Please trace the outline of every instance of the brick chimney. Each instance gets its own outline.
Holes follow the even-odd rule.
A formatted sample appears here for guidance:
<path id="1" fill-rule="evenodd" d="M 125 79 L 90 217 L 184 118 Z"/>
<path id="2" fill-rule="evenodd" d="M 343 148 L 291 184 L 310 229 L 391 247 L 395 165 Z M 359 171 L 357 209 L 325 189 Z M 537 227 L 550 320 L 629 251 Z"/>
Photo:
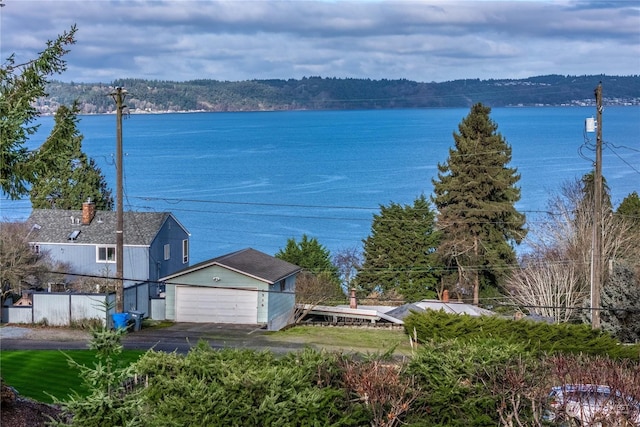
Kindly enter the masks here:
<path id="1" fill-rule="evenodd" d="M 350 294 L 349 304 L 351 309 L 357 309 L 357 304 L 356 291 L 355 289 L 351 289 Z"/>
<path id="2" fill-rule="evenodd" d="M 82 204 L 82 225 L 89 225 L 93 219 L 95 215 L 95 205 L 89 198 L 87 201 Z"/>
<path id="3" fill-rule="evenodd" d="M 449 294 L 448 290 L 445 289 L 442 294 L 442 302 L 447 303 L 449 302 Z"/>

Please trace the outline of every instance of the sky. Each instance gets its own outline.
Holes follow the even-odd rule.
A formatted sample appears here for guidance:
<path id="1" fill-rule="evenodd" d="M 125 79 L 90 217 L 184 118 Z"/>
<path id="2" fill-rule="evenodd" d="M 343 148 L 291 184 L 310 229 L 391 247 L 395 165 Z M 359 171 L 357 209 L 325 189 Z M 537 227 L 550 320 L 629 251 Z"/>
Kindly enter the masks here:
<path id="1" fill-rule="evenodd" d="M 197 1 L 17 0 L 0 0 L 0 51 L 3 61 L 14 52 L 17 63 L 33 59 L 51 40 L 74 24 L 78 27 L 77 42 L 66 57 L 69 68 L 55 79 L 63 81 L 110 83 L 118 78 L 182 81 L 197 79 L 236 81 L 256 79 L 296 79 L 313 76 L 345 78 L 406 79 L 422 82 L 440 82 L 461 79 L 516 79 L 549 74 L 574 75 L 640 75 L 640 0 L 491 1 L 421 0 L 328 0 Z"/>

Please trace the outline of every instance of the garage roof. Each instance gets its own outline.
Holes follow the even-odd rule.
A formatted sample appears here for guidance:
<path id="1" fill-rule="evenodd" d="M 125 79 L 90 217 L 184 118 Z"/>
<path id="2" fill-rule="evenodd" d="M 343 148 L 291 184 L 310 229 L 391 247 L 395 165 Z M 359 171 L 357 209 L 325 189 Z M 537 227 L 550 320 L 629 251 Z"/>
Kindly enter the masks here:
<path id="1" fill-rule="evenodd" d="M 199 263 L 179 271 L 160 280 L 164 281 L 173 279 L 201 269 L 216 265 L 247 275 L 268 283 L 273 284 L 300 271 L 300 267 L 251 248 L 247 248 L 205 261 Z"/>

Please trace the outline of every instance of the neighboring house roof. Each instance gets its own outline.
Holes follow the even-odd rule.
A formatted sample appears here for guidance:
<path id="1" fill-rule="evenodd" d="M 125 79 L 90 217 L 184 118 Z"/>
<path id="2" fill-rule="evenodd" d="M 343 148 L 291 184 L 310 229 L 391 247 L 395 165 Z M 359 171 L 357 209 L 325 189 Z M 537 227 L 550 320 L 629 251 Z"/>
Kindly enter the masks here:
<path id="1" fill-rule="evenodd" d="M 491 311 L 469 304 L 456 302 L 445 302 L 438 300 L 425 300 L 414 303 L 411 303 L 396 307 L 388 306 L 374 306 L 360 305 L 356 308 L 351 308 L 345 305 L 333 306 L 310 306 L 312 305 L 300 306 L 311 315 L 332 316 L 346 318 L 354 318 L 362 320 L 373 320 L 379 322 L 389 322 L 399 324 L 403 324 L 405 319 L 412 311 L 419 312 L 424 312 L 429 309 L 436 310 L 443 310 L 448 313 L 457 314 L 467 314 L 472 316 L 489 315 L 496 314 Z"/>
<path id="2" fill-rule="evenodd" d="M 213 266 L 220 266 L 271 284 L 273 284 L 300 271 L 300 267 L 251 248 L 248 248 L 234 252 L 193 265 L 161 279 L 161 281 L 170 280 L 191 273 L 195 271 Z"/>
<path id="3" fill-rule="evenodd" d="M 471 304 L 456 302 L 445 302 L 438 300 L 423 300 L 418 302 L 400 306 L 386 313 L 387 315 L 402 319 L 409 315 L 411 311 L 415 311 L 420 312 L 429 309 L 438 311 L 442 310 L 447 313 L 454 314 L 465 314 L 473 316 L 492 315 L 496 313 Z"/>
<path id="4" fill-rule="evenodd" d="M 362 306 L 358 308 L 351 308 L 347 306 L 327 306 L 307 304 L 299 304 L 298 306 L 310 315 L 331 316 L 342 318 L 347 318 L 378 322 L 386 322 L 398 324 L 403 324 L 404 322 L 400 319 L 389 315 L 385 310 L 389 307 L 367 306 Z"/>
<path id="5" fill-rule="evenodd" d="M 387 312 L 388 315 L 394 317 L 398 319 L 403 319 L 409 315 L 412 311 L 419 312 L 424 312 L 425 310 L 414 303 L 406 304 L 397 307 Z"/>
<path id="6" fill-rule="evenodd" d="M 116 244 L 116 224 L 117 220 L 115 211 L 96 211 L 93 219 L 89 225 L 81 224 L 82 210 L 34 209 L 27 222 L 31 229 L 28 239 L 30 243 L 63 243 L 90 244 Z M 123 212 L 123 230 L 124 244 L 134 246 L 150 246 L 156 236 L 168 218 L 172 217 L 188 235 L 189 233 L 171 213 L 165 212 Z M 74 239 L 69 239 L 72 234 L 76 234 Z"/>

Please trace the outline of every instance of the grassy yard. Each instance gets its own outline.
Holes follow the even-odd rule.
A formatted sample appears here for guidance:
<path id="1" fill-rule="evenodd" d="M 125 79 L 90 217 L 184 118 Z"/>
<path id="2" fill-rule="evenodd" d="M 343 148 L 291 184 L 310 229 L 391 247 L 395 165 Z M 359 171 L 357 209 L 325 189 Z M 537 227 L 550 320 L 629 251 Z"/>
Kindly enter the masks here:
<path id="1" fill-rule="evenodd" d="M 279 341 L 303 343 L 319 349 L 325 349 L 331 351 L 370 353 L 385 353 L 395 347 L 394 355 L 411 355 L 411 349 L 409 338 L 402 329 L 362 328 L 303 326 L 297 326 L 286 330 L 278 332 L 272 335 L 272 339 Z"/>
<path id="2" fill-rule="evenodd" d="M 82 386 L 77 370 L 69 366 L 67 355 L 77 362 L 86 366 L 92 366 L 96 360 L 94 351 L 84 350 L 68 350 L 63 352 L 56 350 L 14 350 L 0 352 L 1 375 L 5 382 L 16 389 L 23 396 L 42 402 L 51 403 L 52 399 L 49 394 L 61 399 L 66 399 L 73 389 L 82 395 L 87 392 Z M 125 366 L 137 360 L 145 351 L 124 350 L 119 359 L 120 363 Z"/>
<path id="3" fill-rule="evenodd" d="M 77 370 L 69 366 L 67 355 L 77 362 L 86 366 L 93 366 L 96 360 L 94 351 L 86 350 L 67 350 L 63 352 L 56 350 L 10 350 L 0 352 L 1 375 L 7 384 L 17 389 L 20 394 L 41 402 L 52 403 L 51 395 L 63 400 L 74 390 L 83 396 L 87 391 L 83 387 Z M 306 344 L 313 348 L 331 351 L 369 353 L 385 353 L 393 348 L 396 355 L 411 355 L 411 349 L 408 338 L 403 330 L 301 326 L 267 335 L 265 339 L 275 345 L 279 342 L 292 342 Z M 137 360 L 145 352 L 140 350 L 124 350 L 118 361 L 125 366 Z"/>

